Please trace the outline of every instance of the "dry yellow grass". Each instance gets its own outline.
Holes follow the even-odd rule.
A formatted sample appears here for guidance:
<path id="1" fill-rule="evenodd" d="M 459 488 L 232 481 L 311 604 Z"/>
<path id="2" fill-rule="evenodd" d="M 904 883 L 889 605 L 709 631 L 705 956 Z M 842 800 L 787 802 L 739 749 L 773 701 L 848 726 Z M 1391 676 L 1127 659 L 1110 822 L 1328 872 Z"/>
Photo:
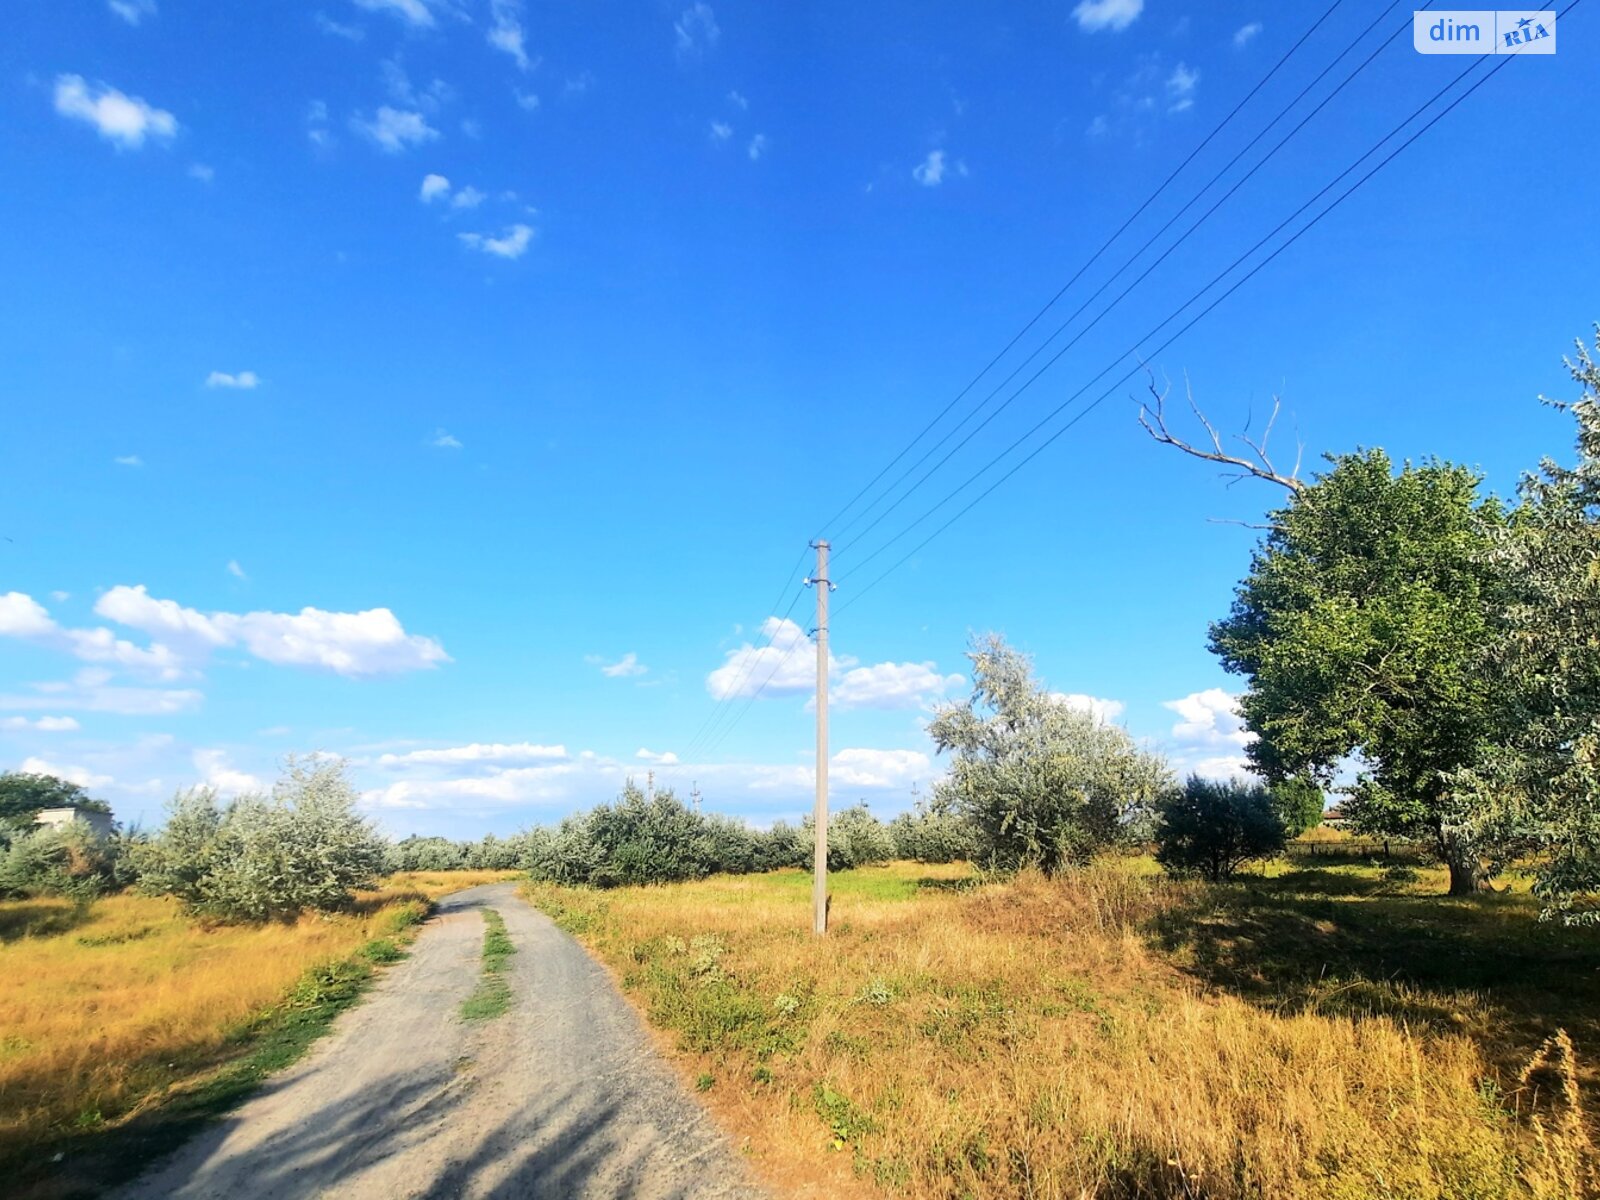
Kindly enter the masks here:
<path id="1" fill-rule="evenodd" d="M 184 916 L 172 900 L 127 894 L 105 898 L 82 912 L 68 902 L 49 900 L 0 902 L 0 1158 L 69 1128 L 90 1128 L 123 1118 L 175 1083 L 219 1065 L 231 1051 L 230 1037 L 264 1010 L 280 1002 L 309 969 L 348 957 L 374 939 L 391 935 L 437 894 L 511 875 L 501 872 L 395 875 L 378 891 L 361 895 L 355 912 L 282 924 L 205 927 Z"/>
<path id="2" fill-rule="evenodd" d="M 815 1196 L 1036 1197 L 1045 1200 L 1149 1196 L 1458 1200 L 1589 1195 L 1591 1163 L 1567 1052 L 1563 1079 L 1538 1089 L 1497 1067 L 1481 1039 L 1447 1016 L 1433 1021 L 1378 1010 L 1408 996 L 1421 1014 L 1455 999 L 1402 990 L 1368 1011 L 1321 1002 L 1291 1003 L 1211 984 L 1188 951 L 1163 945 L 1156 932 L 1179 911 L 1201 922 L 1213 897 L 1204 887 L 1152 879 L 1146 865 L 1110 864 L 1054 884 L 1034 877 L 961 891 L 939 886 L 960 871 L 904 864 L 834 877 L 834 927 L 825 941 L 808 936 L 806 878 L 797 873 L 600 893 L 532 886 L 529 894 L 609 963 L 769 1180 L 784 1193 Z M 1470 993 L 1468 1024 L 1494 1009 Z"/>

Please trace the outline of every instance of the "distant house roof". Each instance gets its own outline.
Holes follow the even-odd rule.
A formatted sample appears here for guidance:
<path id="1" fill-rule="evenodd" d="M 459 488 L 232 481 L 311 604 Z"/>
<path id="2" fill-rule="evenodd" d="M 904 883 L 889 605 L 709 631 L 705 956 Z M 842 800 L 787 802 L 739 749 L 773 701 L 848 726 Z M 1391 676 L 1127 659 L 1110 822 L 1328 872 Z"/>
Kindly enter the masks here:
<path id="1" fill-rule="evenodd" d="M 1324 822 L 1337 822 L 1349 819 L 1340 804 L 1335 804 L 1325 811 L 1323 817 Z"/>

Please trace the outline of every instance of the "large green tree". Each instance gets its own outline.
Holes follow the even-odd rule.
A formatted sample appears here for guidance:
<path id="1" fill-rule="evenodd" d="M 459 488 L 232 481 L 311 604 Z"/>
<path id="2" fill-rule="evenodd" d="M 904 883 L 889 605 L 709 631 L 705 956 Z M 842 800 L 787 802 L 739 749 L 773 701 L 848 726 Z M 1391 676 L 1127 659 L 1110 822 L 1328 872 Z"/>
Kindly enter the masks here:
<path id="1" fill-rule="evenodd" d="M 1479 744 L 1477 757 L 1453 782 L 1472 797 L 1489 838 L 1512 851 L 1529 849 L 1542 860 L 1536 890 L 1546 903 L 1546 913 L 1571 922 L 1600 923 L 1593 896 L 1600 891 L 1600 366 L 1582 342 L 1568 365 L 1581 391 L 1576 402 L 1546 402 L 1573 415 L 1577 423 L 1577 462 L 1570 469 L 1550 460 L 1522 482 L 1520 507 L 1495 540 L 1494 554 L 1505 580 L 1485 670 L 1485 686 L 1495 698 L 1503 719 Z"/>
<path id="2" fill-rule="evenodd" d="M 1036 866 L 1049 875 L 1086 860 L 1123 837 L 1131 814 L 1149 808 L 1170 783 L 1164 762 L 1138 748 L 1126 731 L 1062 701 L 1036 682 L 1028 659 L 994 635 L 976 641 L 968 656 L 973 665 L 974 687 L 969 700 L 941 707 L 928 729 L 939 750 L 955 752 L 949 773 L 935 788 L 935 807 L 964 817 L 976 832 L 980 857 L 1000 867 Z"/>
<path id="3" fill-rule="evenodd" d="M 1488 549 L 1505 516 L 1496 500 L 1479 498 L 1479 477 L 1466 468 L 1438 461 L 1396 467 L 1382 450 L 1328 457 L 1331 468 L 1293 491 L 1288 505 L 1275 513 L 1227 618 L 1213 625 L 1209 642 L 1226 667 L 1249 681 L 1240 705 L 1249 729 L 1258 736 L 1247 751 L 1256 769 L 1272 783 L 1305 774 L 1326 784 L 1351 757 L 1365 768 L 1347 809 L 1363 830 L 1429 839 L 1450 868 L 1453 895 L 1484 888 L 1488 877 L 1461 797 L 1448 778 L 1465 764 L 1495 716 L 1478 674 L 1490 636 L 1497 572 Z"/>

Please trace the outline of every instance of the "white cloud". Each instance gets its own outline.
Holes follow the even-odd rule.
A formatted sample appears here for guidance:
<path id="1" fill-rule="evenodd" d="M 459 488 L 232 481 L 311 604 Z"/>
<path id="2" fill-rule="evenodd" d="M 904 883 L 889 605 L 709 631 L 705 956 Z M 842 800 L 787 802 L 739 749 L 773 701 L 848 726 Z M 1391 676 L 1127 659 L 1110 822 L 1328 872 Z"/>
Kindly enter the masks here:
<path id="1" fill-rule="evenodd" d="M 152 107 L 141 98 L 127 96 L 114 88 L 100 83 L 92 91 L 83 77 L 65 74 L 57 77 L 54 95 L 54 108 L 61 115 L 94 125 L 101 136 L 117 144 L 119 148 L 140 148 L 148 137 L 168 141 L 177 133 L 178 123 L 172 113 Z"/>
<path id="2" fill-rule="evenodd" d="M 72 717 L 42 716 L 33 720 L 23 717 L 9 717 L 0 719 L 0 729 L 16 731 L 27 730 L 39 732 L 78 732 L 81 727 L 78 721 Z"/>
<path id="3" fill-rule="evenodd" d="M 563 95 L 569 97 L 578 97 L 587 93 L 593 86 L 596 81 L 592 72 L 586 69 L 575 76 L 570 77 L 563 83 Z"/>
<path id="4" fill-rule="evenodd" d="M 78 785 L 91 790 L 104 788 L 113 784 L 115 780 L 109 775 L 96 774 L 81 766 L 58 765 L 38 757 L 29 757 L 24 759 L 19 769 L 22 773 L 49 775 Z"/>
<path id="5" fill-rule="evenodd" d="M 749 643 L 729 652 L 723 665 L 710 672 L 706 681 L 707 692 L 716 700 L 749 697 L 758 691 L 776 696 L 808 692 L 814 688 L 816 653 L 812 642 L 797 623 L 785 618 L 769 617 L 762 625 L 761 630 L 770 643 L 759 647 Z"/>
<path id="6" fill-rule="evenodd" d="M 350 119 L 351 128 L 366 136 L 387 153 L 400 153 L 410 146 L 420 145 L 438 138 L 439 132 L 429 125 L 421 112 L 398 110 L 388 106 L 381 106 L 373 119 L 367 120 L 358 114 Z"/>
<path id="7" fill-rule="evenodd" d="M 1168 111 L 1175 113 L 1185 111 L 1193 106 L 1195 93 L 1200 77 L 1198 70 L 1189 69 L 1180 61 L 1166 81 L 1168 96 L 1171 103 Z"/>
<path id="8" fill-rule="evenodd" d="M 598 656 L 586 656 L 586 662 L 599 667 L 601 674 L 609 678 L 623 678 L 643 675 L 648 672 L 648 667 L 638 661 L 637 653 L 627 652 L 616 662 L 607 664 Z"/>
<path id="9" fill-rule="evenodd" d="M 158 10 L 155 0 L 108 0 L 108 9 L 132 26 L 138 26 L 145 16 L 154 16 Z"/>
<path id="10" fill-rule="evenodd" d="M 812 693 L 816 680 L 816 643 L 794 621 L 771 617 L 760 628 L 768 643 L 760 646 L 748 643 L 728 652 L 724 663 L 706 676 L 707 692 L 716 700 L 747 698 L 758 693 L 775 697 Z M 933 663 L 882 663 L 861 667 L 854 658 L 830 657 L 830 700 L 836 707 L 894 709 L 927 707 L 964 682 L 962 675 L 941 675 Z"/>
<path id="11" fill-rule="evenodd" d="M 207 377 L 204 384 L 207 388 L 220 388 L 250 390 L 259 386 L 261 379 L 255 372 L 246 370 L 235 374 L 218 371 L 212 371 Z"/>
<path id="12" fill-rule="evenodd" d="M 710 123 L 710 130 L 713 140 L 720 143 L 728 140 L 733 135 L 733 128 L 725 122 L 715 120 Z"/>
<path id="13" fill-rule="evenodd" d="M 487 198 L 486 194 L 473 186 L 469 185 L 458 190 L 451 198 L 451 207 L 459 209 L 468 209 L 475 208 Z"/>
<path id="14" fill-rule="evenodd" d="M 926 754 L 912 750 L 886 750 L 856 748 L 841 750 L 829 760 L 829 784 L 850 788 L 903 789 L 918 781 L 926 781 L 932 772 L 932 763 Z"/>
<path id="15" fill-rule="evenodd" d="M 117 665 L 163 681 L 175 681 L 190 673 L 180 656 L 170 646 L 154 641 L 147 647 L 140 647 L 129 641 L 116 637 L 111 630 L 102 627 L 93 629 L 60 629 L 57 638 L 78 658 L 87 662 Z"/>
<path id="16" fill-rule="evenodd" d="M 0 694 L 0 710 L 36 710 L 46 709 L 88 711 L 125 715 L 146 716 L 170 715 L 198 708 L 204 698 L 198 690 L 114 686 L 108 685 L 112 673 L 102 668 L 84 668 L 71 680 L 32 684 L 33 693 Z"/>
<path id="17" fill-rule="evenodd" d="M 377 812 L 471 814 L 526 810 L 526 820 L 544 820 L 613 799 L 626 779 L 641 777 L 643 765 L 682 767 L 670 754 L 642 748 L 625 760 L 584 751 L 562 760 L 506 767 L 489 760 L 407 765 L 402 777 L 363 793 L 363 806 Z M 798 763 L 701 763 L 693 764 L 694 775 L 714 811 L 794 818 L 810 808 L 813 785 L 812 767 Z M 845 748 L 830 759 L 830 776 L 838 792 L 849 790 L 877 798 L 905 801 L 911 782 L 930 783 L 937 773 L 927 754 L 917 750 Z"/>
<path id="18" fill-rule="evenodd" d="M 912 174 L 917 183 L 926 187 L 932 187 L 941 184 L 946 170 L 944 150 L 935 150 L 930 152 L 924 160 L 913 168 Z"/>
<path id="19" fill-rule="evenodd" d="M 1246 45 L 1263 31 L 1263 24 L 1258 21 L 1252 21 L 1239 28 L 1233 36 L 1233 45 L 1241 48 Z"/>
<path id="20" fill-rule="evenodd" d="M 748 110 L 749 106 L 749 100 L 736 90 L 728 92 L 727 100 L 742 110 Z"/>
<path id="21" fill-rule="evenodd" d="M 151 635 L 166 637 L 189 659 L 202 658 L 211 648 L 241 646 L 258 659 L 274 664 L 320 668 L 351 677 L 429 668 L 450 659 L 438 642 L 430 638 L 408 634 L 389 608 L 377 608 L 354 613 L 323 611 L 309 606 L 294 614 L 263 611 L 240 614 L 221 612 L 207 614 L 150 596 L 146 587 L 120 585 L 107 591 L 95 605 L 96 614 Z M 151 650 L 167 648 L 158 642 Z"/>
<path id="22" fill-rule="evenodd" d="M 118 465 L 136 468 L 142 467 L 145 465 L 142 460 L 138 455 L 117 456 L 113 461 Z"/>
<path id="23" fill-rule="evenodd" d="M 245 580 L 249 577 L 237 560 L 230 560 L 225 567 L 228 573 L 238 579 Z"/>
<path id="24" fill-rule="evenodd" d="M 698 1 L 685 10 L 674 24 L 675 40 L 675 49 L 680 61 L 691 61 L 699 58 L 716 46 L 721 35 L 712 8 L 702 0 Z"/>
<path id="25" fill-rule="evenodd" d="M 233 767 L 225 751 L 218 749 L 198 749 L 193 752 L 192 758 L 194 769 L 199 774 L 201 785 L 212 787 L 226 795 L 238 795 L 244 793 L 260 793 L 268 790 L 267 782 L 254 775 Z"/>
<path id="26" fill-rule="evenodd" d="M 432 27 L 435 23 L 434 16 L 427 3 L 422 0 L 354 0 L 356 6 L 368 11 L 392 13 L 411 25 L 419 27 Z"/>
<path id="27" fill-rule="evenodd" d="M 1181 719 L 1172 727 L 1172 736 L 1182 741 L 1214 746 L 1245 747 L 1254 737 L 1245 727 L 1239 710 L 1238 697 L 1214 687 L 1175 700 L 1163 702 L 1163 706 L 1177 713 Z"/>
<path id="28" fill-rule="evenodd" d="M 215 176 L 215 170 L 211 166 L 196 162 L 189 166 L 186 173 L 189 177 L 203 183 L 211 183 Z"/>
<path id="29" fill-rule="evenodd" d="M 458 439 L 440 427 L 430 436 L 429 445 L 438 448 L 459 450 L 463 448 L 463 443 Z"/>
<path id="30" fill-rule="evenodd" d="M 513 95 L 519 107 L 528 112 L 537 111 L 541 106 L 540 97 L 534 93 L 526 93 L 514 88 Z"/>
<path id="31" fill-rule="evenodd" d="M 380 756 L 378 765 L 387 769 L 400 769 L 418 766 L 457 766 L 467 764 L 487 765 L 500 763 L 565 761 L 568 757 L 565 745 L 539 745 L 525 742 L 512 744 L 494 743 L 472 743 L 464 746 L 410 751 L 403 754 L 387 753 Z"/>
<path id="32" fill-rule="evenodd" d="M 26 594 L 14 591 L 0 596 L 0 636 L 27 638 L 40 638 L 54 633 L 58 627 L 45 608 Z"/>
<path id="33" fill-rule="evenodd" d="M 450 189 L 450 184 L 448 178 L 438 174 L 429 173 L 425 176 L 420 187 L 419 198 L 423 203 L 428 203 L 441 196 L 448 196 Z"/>
<path id="34" fill-rule="evenodd" d="M 1089 712 L 1102 723 L 1112 723 L 1122 716 L 1126 708 L 1125 703 L 1118 700 L 1101 698 L 1079 693 L 1052 693 L 1050 697 L 1057 702 L 1079 711 Z"/>
<path id="35" fill-rule="evenodd" d="M 1088 32 L 1094 32 L 1106 29 L 1117 31 L 1124 29 L 1137 19 L 1143 8 L 1143 0 L 1082 0 L 1073 10 L 1072 14 L 1081 29 Z"/>
<path id="36" fill-rule="evenodd" d="M 965 682 L 960 674 L 941 675 L 933 663 L 884 663 L 847 669 L 830 688 L 830 702 L 840 708 L 867 708 L 890 709 L 920 708 L 945 697 L 950 690 L 961 686 Z"/>
<path id="37" fill-rule="evenodd" d="M 511 260 L 519 258 L 527 249 L 532 239 L 534 231 L 529 225 L 519 223 L 508 227 L 498 238 L 476 233 L 464 232 L 457 235 L 463 244 L 487 254 Z"/>
<path id="38" fill-rule="evenodd" d="M 765 134 L 757 133 L 749 142 L 747 146 L 747 155 L 751 161 L 757 161 L 762 157 L 768 145 L 768 139 Z"/>
<path id="39" fill-rule="evenodd" d="M 1171 737 L 1174 744 L 1173 765 L 1180 773 L 1193 772 L 1212 778 L 1225 778 L 1244 773 L 1248 768 L 1248 760 L 1243 751 L 1255 737 L 1245 726 L 1239 711 L 1238 698 L 1219 688 L 1209 688 L 1175 700 L 1163 702 L 1163 706 L 1177 713 L 1180 719 L 1172 726 Z"/>
<path id="40" fill-rule="evenodd" d="M 322 32 L 354 42 L 364 39 L 364 31 L 359 27 L 338 22 L 328 17 L 320 11 L 315 14 L 314 20 L 316 25 Z"/>
<path id="41" fill-rule="evenodd" d="M 491 0 L 492 24 L 486 36 L 489 44 L 511 56 L 521 70 L 528 71 L 533 65 L 526 51 L 524 31 L 520 19 L 520 4 L 515 0 Z"/>

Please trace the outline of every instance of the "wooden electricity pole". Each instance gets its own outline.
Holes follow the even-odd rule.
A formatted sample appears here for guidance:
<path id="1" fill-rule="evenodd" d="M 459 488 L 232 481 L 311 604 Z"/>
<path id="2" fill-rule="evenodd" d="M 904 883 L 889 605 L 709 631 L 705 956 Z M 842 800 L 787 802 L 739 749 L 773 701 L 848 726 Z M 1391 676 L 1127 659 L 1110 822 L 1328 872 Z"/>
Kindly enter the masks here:
<path id="1" fill-rule="evenodd" d="M 816 784 L 814 814 L 814 879 L 813 884 L 814 934 L 826 934 L 828 914 L 827 874 L 828 770 L 828 598 L 833 586 L 828 579 L 828 541 L 817 541 L 812 544 L 817 552 L 816 575 L 805 582 L 817 588 L 817 624 L 815 633 L 817 656 L 816 711 Z"/>

